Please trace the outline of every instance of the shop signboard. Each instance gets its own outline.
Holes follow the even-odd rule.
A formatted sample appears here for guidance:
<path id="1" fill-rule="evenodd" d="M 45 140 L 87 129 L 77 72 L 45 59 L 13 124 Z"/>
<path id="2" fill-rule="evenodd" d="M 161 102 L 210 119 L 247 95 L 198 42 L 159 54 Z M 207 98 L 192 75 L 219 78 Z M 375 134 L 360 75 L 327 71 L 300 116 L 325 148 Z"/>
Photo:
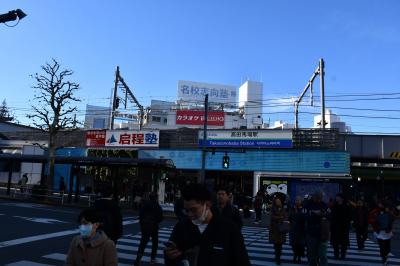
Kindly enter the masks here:
<path id="1" fill-rule="evenodd" d="M 143 131 L 127 130 L 91 130 L 86 132 L 86 146 L 89 147 L 159 147 L 159 131 L 141 130 Z"/>
<path id="2" fill-rule="evenodd" d="M 176 124 L 183 125 L 204 125 L 204 111 L 190 110 L 177 110 L 176 115 Z M 209 111 L 207 117 L 208 117 L 207 121 L 207 125 L 212 126 L 224 126 L 224 112 L 222 111 Z"/>
<path id="3" fill-rule="evenodd" d="M 207 133 L 207 138 L 205 146 L 210 147 L 226 147 L 249 148 L 293 148 L 292 131 L 290 130 L 278 130 L 280 131 L 272 130 L 208 130 Z M 199 145 L 203 147 L 203 131 L 199 131 Z"/>
<path id="4" fill-rule="evenodd" d="M 105 147 L 159 147 L 159 131 L 141 130 L 142 131 L 134 130 L 106 130 L 106 136 Z"/>
<path id="5" fill-rule="evenodd" d="M 86 146 L 89 147 L 104 147 L 105 145 L 106 134 L 106 130 L 90 130 L 86 132 Z"/>

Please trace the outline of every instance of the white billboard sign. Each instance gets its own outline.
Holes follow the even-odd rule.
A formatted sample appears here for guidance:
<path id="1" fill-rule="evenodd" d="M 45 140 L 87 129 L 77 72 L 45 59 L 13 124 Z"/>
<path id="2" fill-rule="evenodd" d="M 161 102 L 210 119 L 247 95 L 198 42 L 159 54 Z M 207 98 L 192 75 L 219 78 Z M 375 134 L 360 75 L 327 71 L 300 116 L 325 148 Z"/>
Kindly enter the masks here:
<path id="1" fill-rule="evenodd" d="M 184 81 L 180 80 L 178 83 L 178 99 L 186 101 L 193 101 L 204 102 L 204 98 L 207 93 L 209 102 L 220 103 L 225 103 L 234 104 L 236 101 L 236 88 L 233 86 L 217 84 L 204 83 L 189 81 Z"/>

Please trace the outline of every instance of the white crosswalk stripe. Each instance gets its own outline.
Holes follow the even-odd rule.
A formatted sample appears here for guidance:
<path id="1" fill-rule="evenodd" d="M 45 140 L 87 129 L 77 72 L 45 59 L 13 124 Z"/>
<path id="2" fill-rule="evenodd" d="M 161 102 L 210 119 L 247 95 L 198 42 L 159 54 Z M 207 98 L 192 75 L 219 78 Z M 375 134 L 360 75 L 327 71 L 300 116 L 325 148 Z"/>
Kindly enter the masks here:
<path id="1" fill-rule="evenodd" d="M 268 229 L 259 227 L 244 227 L 242 231 L 245 241 L 246 246 L 252 265 L 260 266 L 275 265 L 274 260 L 274 253 L 273 244 L 269 243 L 268 238 Z M 378 245 L 370 240 L 366 241 L 364 250 L 357 250 L 355 235 L 351 233 L 350 240 L 350 246 L 345 260 L 337 260 L 331 259 L 333 256 L 333 249 L 328 246 L 328 259 L 329 265 L 336 266 L 342 265 L 349 266 L 376 266 L 381 265 Z M 117 245 L 119 266 L 132 265 L 136 255 L 140 241 L 140 234 L 122 236 Z M 41 262 L 46 259 L 45 264 L 36 262 L 24 261 L 18 261 L 7 265 L 11 266 L 28 265 L 37 266 L 41 266 L 62 265 L 66 258 L 66 253 L 51 253 L 41 257 Z M 163 243 L 168 240 L 172 231 L 172 227 L 167 228 L 161 228 L 159 232 L 159 245 L 157 253 L 158 266 L 163 264 Z M 291 248 L 288 244 L 284 244 L 282 252 L 282 265 L 291 266 L 295 266 L 300 265 L 291 263 L 293 255 Z M 151 240 L 145 250 L 145 255 L 142 259 L 143 262 L 150 262 Z M 389 258 L 389 265 L 400 265 L 400 259 L 395 257 L 391 254 Z M 305 258 L 303 264 L 306 265 Z"/>

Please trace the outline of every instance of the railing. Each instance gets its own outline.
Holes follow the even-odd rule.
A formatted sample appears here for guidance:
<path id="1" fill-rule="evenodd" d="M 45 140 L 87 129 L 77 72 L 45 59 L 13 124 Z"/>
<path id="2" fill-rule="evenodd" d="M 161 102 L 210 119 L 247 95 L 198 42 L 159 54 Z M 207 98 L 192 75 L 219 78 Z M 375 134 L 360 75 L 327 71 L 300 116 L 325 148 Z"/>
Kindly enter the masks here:
<path id="1" fill-rule="evenodd" d="M 74 194 L 70 195 L 68 193 L 52 190 L 46 189 L 42 187 L 35 186 L 29 185 L 17 185 L 13 184 L 10 189 L 10 193 L 11 194 L 7 195 L 7 186 L 0 186 L 0 195 L 7 196 L 11 198 L 20 199 L 29 199 L 41 201 L 46 201 L 56 203 L 63 205 L 70 202 L 70 201 L 85 206 L 91 206 L 99 195 L 92 193 L 79 194 L 78 199 L 76 199 Z"/>

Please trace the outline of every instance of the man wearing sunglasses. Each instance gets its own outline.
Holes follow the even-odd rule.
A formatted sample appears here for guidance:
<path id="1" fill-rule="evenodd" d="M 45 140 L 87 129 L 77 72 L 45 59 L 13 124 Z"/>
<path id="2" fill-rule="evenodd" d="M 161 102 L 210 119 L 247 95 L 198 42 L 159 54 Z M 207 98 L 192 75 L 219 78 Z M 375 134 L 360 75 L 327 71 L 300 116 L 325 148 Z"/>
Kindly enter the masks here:
<path id="1" fill-rule="evenodd" d="M 204 185 L 198 184 L 190 184 L 185 187 L 182 192 L 182 196 L 184 201 L 184 208 L 189 219 L 177 223 L 174 228 L 169 240 L 165 245 L 165 265 L 170 266 L 191 266 L 195 265 L 200 266 L 211 266 L 216 265 L 221 266 L 228 265 L 246 266 L 250 264 L 247 252 L 242 235 L 238 227 L 231 220 L 219 215 L 214 215 L 210 209 L 211 205 L 211 196 L 209 191 Z"/>

